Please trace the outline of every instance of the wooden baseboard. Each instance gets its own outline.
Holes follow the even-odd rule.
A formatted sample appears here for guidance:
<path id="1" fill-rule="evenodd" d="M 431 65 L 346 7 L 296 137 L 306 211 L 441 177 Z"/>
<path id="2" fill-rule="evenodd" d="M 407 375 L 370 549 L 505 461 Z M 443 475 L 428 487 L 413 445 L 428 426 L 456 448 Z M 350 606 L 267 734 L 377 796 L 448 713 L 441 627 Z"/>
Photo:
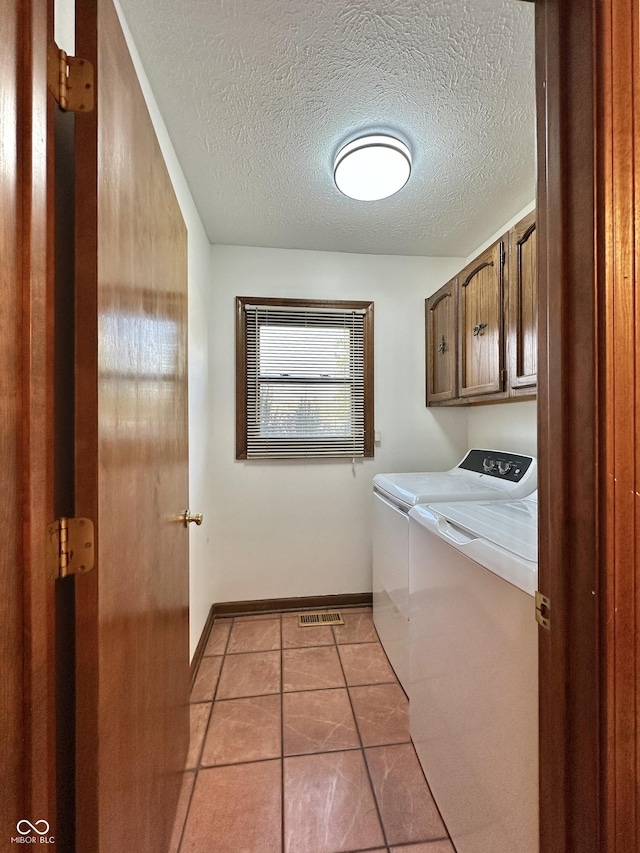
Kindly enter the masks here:
<path id="1" fill-rule="evenodd" d="M 211 607 L 200 638 L 192 660 L 190 666 L 190 688 L 192 688 L 197 674 L 198 669 L 206 647 L 215 616 L 214 610 L 214 606 Z"/>
<path id="2" fill-rule="evenodd" d="M 217 603 L 212 606 L 213 618 L 246 615 L 253 615 L 262 613 L 288 611 L 296 611 L 310 609 L 321 609 L 340 608 L 360 606 L 372 606 L 372 593 L 355 593 L 353 594 L 331 595 L 244 601 L 226 602 Z"/>

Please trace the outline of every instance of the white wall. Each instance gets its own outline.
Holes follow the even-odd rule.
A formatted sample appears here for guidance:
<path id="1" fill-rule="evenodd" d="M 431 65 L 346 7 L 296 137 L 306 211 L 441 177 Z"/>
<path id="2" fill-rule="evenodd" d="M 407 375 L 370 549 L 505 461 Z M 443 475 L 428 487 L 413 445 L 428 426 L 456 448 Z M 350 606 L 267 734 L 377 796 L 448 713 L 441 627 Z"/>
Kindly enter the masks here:
<path id="1" fill-rule="evenodd" d="M 212 523 L 211 502 L 212 480 L 208 473 L 210 463 L 208 450 L 210 442 L 211 400 L 209 374 L 209 336 L 208 319 L 210 311 L 211 286 L 210 273 L 210 245 L 143 67 L 138 52 L 117 0 L 115 5 L 149 111 L 188 232 L 188 333 L 189 397 L 189 497 L 191 511 L 205 513 L 202 527 L 191 526 L 189 534 L 190 612 L 190 651 L 192 656 L 200 637 L 213 600 L 210 550 Z"/>
<path id="2" fill-rule="evenodd" d="M 469 407 L 468 412 L 468 443 L 470 447 L 502 449 L 524 454 L 537 455 L 536 414 L 538 404 L 534 401 L 513 402 Z"/>
<path id="3" fill-rule="evenodd" d="M 465 266 L 473 260 L 479 254 L 494 243 L 500 237 L 506 233 L 511 228 L 519 222 L 522 218 L 535 209 L 535 200 L 527 205 L 478 246 L 464 261 Z"/>
<path id="4" fill-rule="evenodd" d="M 75 55 L 75 0 L 54 0 L 54 39 L 59 48 L 63 50 L 70 56 Z"/>
<path id="5" fill-rule="evenodd" d="M 537 455 L 537 437 L 536 430 L 537 406 L 536 401 L 518 402 L 475 406 L 468 408 L 468 446 L 473 447 L 504 449 L 523 454 Z M 531 202 L 513 218 L 481 244 L 465 261 L 465 265 L 519 221 L 535 207 L 535 202 Z"/>
<path id="6" fill-rule="evenodd" d="M 424 399 L 424 300 L 462 266 L 462 259 L 377 256 L 305 251 L 216 246 L 212 248 L 211 369 L 213 396 L 212 450 L 210 476 L 215 485 L 211 508 L 215 602 L 371 591 L 371 479 L 378 472 L 446 469 L 456 463 L 467 446 L 467 420 L 464 410 L 426 409 Z M 239 295 L 365 300 L 375 301 L 375 427 L 382 435 L 373 460 L 352 461 L 235 461 L 234 298 Z"/>

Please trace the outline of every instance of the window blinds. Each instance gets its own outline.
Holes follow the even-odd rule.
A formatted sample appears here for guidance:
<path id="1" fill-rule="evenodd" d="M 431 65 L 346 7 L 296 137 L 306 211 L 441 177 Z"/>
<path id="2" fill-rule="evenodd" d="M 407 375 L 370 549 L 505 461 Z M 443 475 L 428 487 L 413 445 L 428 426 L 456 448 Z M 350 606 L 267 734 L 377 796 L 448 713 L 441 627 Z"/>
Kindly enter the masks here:
<path id="1" fill-rule="evenodd" d="M 364 329 L 365 311 L 319 307 L 283 307 L 245 304 L 247 376 L 247 458 L 296 457 L 363 457 L 365 452 L 365 416 Z"/>

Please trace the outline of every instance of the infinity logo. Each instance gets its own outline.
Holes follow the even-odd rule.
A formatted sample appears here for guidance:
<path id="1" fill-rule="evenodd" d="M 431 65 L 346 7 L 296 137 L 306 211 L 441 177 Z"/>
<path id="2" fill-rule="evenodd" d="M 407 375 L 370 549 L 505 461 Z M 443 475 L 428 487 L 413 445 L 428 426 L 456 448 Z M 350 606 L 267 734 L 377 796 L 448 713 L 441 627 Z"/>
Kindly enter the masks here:
<path id="1" fill-rule="evenodd" d="M 16 828 L 21 835 L 26 835 L 34 832 L 40 835 L 44 835 L 49 832 L 50 826 L 46 820 L 42 820 L 36 821 L 35 825 L 25 819 L 18 821 Z M 44 826 L 44 829 L 39 829 L 38 826 Z"/>

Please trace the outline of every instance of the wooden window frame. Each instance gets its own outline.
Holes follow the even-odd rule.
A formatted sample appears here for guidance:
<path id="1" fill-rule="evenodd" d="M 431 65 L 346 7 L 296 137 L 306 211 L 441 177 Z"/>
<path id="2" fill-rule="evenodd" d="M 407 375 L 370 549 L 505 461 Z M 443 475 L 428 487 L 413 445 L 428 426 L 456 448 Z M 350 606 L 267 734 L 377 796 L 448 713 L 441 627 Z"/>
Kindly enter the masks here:
<path id="1" fill-rule="evenodd" d="M 364 452 L 362 458 L 374 458 L 374 302 L 368 301 L 331 300 L 251 297 L 236 297 L 236 336 L 235 340 L 236 356 L 236 460 L 245 461 L 249 459 L 247 445 L 247 347 L 245 317 L 245 305 L 250 304 L 278 307 L 295 308 L 351 310 L 364 312 L 364 345 L 363 349 L 364 371 Z M 320 459 L 346 459 L 350 457 L 315 456 L 311 454 L 303 458 L 311 460 Z M 295 457 L 278 456 L 278 460 L 285 461 Z M 260 457 L 263 462 L 265 457 Z"/>

